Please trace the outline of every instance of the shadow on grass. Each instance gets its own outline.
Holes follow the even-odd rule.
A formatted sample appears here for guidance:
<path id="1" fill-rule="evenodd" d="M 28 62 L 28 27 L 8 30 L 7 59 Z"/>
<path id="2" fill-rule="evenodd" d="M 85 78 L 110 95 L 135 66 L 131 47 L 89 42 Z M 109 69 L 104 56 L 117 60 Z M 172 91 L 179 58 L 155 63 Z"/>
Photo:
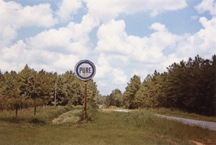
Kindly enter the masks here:
<path id="1" fill-rule="evenodd" d="M 7 117 L 5 118 L 0 118 L 0 121 L 5 122 L 15 123 L 18 124 L 27 123 L 31 123 L 41 125 L 49 124 L 47 123 L 49 122 L 43 119 L 34 117 L 29 119 L 18 117 Z"/>
<path id="2" fill-rule="evenodd" d="M 38 125 L 42 125 L 49 124 L 47 123 L 49 122 L 44 119 L 36 118 L 34 118 L 30 120 L 29 123 L 38 124 Z"/>
<path id="3" fill-rule="evenodd" d="M 19 124 L 24 123 L 31 123 L 40 125 L 44 125 L 49 124 L 51 120 L 59 116 L 64 113 L 73 109 L 74 109 L 74 106 L 67 106 L 65 107 L 60 109 L 56 108 L 52 108 L 51 112 L 47 113 L 42 113 L 46 110 L 42 110 L 42 112 L 37 112 L 36 116 L 32 116 L 32 114 L 28 114 L 19 116 L 15 117 L 17 116 L 11 116 L 8 112 L 8 114 L 1 115 L 0 117 L 0 121 L 3 122 L 7 122 Z"/>
<path id="4" fill-rule="evenodd" d="M 7 117 L 5 118 L 0 118 L 0 121 L 8 122 L 13 123 L 17 123 L 18 124 L 19 123 L 26 122 L 26 119 L 17 117 Z"/>

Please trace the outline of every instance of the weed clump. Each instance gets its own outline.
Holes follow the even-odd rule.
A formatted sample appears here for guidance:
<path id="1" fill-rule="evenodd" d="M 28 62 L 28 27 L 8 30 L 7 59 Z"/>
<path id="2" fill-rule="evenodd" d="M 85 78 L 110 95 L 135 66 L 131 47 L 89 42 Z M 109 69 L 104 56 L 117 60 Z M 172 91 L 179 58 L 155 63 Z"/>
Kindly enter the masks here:
<path id="1" fill-rule="evenodd" d="M 126 113 L 114 112 L 115 116 L 120 116 L 124 121 L 134 125 L 135 126 L 141 128 L 152 126 L 153 126 L 158 119 L 158 117 L 151 113 L 147 110 L 142 110 L 138 111 L 134 111 Z"/>

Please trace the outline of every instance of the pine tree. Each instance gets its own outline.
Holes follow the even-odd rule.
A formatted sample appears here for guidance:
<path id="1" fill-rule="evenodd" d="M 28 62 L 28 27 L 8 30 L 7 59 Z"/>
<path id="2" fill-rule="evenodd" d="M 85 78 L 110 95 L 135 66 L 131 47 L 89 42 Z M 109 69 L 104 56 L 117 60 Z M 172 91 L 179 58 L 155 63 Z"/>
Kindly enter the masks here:
<path id="1" fill-rule="evenodd" d="M 104 104 L 107 106 L 105 107 L 114 106 L 121 107 L 123 104 L 122 92 L 118 89 L 114 89 L 116 90 L 113 90 L 111 94 L 106 96 L 104 102 Z"/>
<path id="2" fill-rule="evenodd" d="M 97 104 L 96 103 L 95 98 L 99 93 L 98 89 L 97 91 L 97 86 L 95 82 L 92 80 L 91 80 L 87 82 L 87 105 L 93 108 L 98 108 Z"/>
<path id="3" fill-rule="evenodd" d="M 128 87 L 127 85 L 126 90 L 123 95 L 123 100 L 124 100 L 123 102 L 126 108 L 133 109 L 131 108 L 136 108 L 137 106 L 137 104 L 136 104 L 134 99 L 137 92 L 140 88 L 141 84 L 140 78 L 138 76 L 134 75 L 130 80 L 130 83 L 128 83 Z"/>
<path id="4" fill-rule="evenodd" d="M 5 99 L 3 93 L 3 88 L 5 80 L 4 76 L 0 70 L 0 110 L 3 111 L 5 107 L 4 108 L 5 104 L 4 106 L 5 102 Z"/>
<path id="5" fill-rule="evenodd" d="M 163 86 L 162 85 L 162 79 L 160 73 L 159 73 L 155 70 L 154 74 L 152 76 L 148 75 L 142 84 L 140 88 L 136 94 L 135 99 L 135 101 L 138 107 L 144 108 L 145 107 L 150 108 L 159 107 L 157 106 L 161 105 L 159 101 L 163 99 L 165 95 L 162 91 Z"/>
<path id="6" fill-rule="evenodd" d="M 1 98 L 4 104 L 2 104 L 2 108 L 4 108 L 8 110 L 15 109 L 16 111 L 16 117 L 18 114 L 18 108 L 20 108 L 22 104 L 23 101 L 20 95 L 19 85 L 17 77 L 17 73 L 14 71 L 9 72 L 11 73 L 5 72 L 4 75 L 4 79 L 5 77 L 4 84 L 1 88 L 1 93 L 2 97 Z"/>
<path id="7" fill-rule="evenodd" d="M 35 70 L 29 68 L 27 64 L 26 64 L 23 70 L 18 74 L 19 78 L 20 86 L 20 96 L 24 98 L 26 100 L 25 104 L 25 106 L 28 107 L 34 107 L 34 115 L 36 115 L 36 108 L 40 102 L 37 95 L 35 88 L 35 81 L 36 75 L 36 71 L 33 71 Z M 28 101 L 28 104 L 26 104 L 27 103 Z"/>

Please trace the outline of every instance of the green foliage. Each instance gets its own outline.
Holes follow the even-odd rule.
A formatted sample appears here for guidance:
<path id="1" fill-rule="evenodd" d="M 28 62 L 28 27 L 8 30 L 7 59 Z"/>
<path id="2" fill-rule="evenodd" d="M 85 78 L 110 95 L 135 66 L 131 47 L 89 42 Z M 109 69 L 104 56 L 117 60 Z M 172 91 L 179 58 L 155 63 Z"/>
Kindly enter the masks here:
<path id="1" fill-rule="evenodd" d="M 106 107 L 113 106 L 121 107 L 123 104 L 123 99 L 122 92 L 118 89 L 114 89 L 116 90 L 113 90 L 111 94 L 104 97 L 105 98 L 104 103 Z"/>
<path id="2" fill-rule="evenodd" d="M 102 105 L 104 103 L 105 99 L 105 97 L 100 94 L 98 94 L 97 96 L 96 94 L 94 101 L 95 99 L 95 101 L 98 105 Z"/>
<path id="3" fill-rule="evenodd" d="M 123 94 L 123 103 L 125 107 L 130 109 L 138 107 L 137 106 L 137 104 L 134 99 L 138 90 L 139 90 L 141 86 L 141 82 L 139 77 L 135 75 L 131 78 L 130 82 L 126 88 L 126 90 Z"/>
<path id="4" fill-rule="evenodd" d="M 187 62 L 183 61 L 183 60 L 178 63 L 174 63 L 167 68 L 168 72 L 159 73 L 155 70 L 154 74 L 148 75 L 145 79 L 141 85 L 140 80 L 136 75 L 131 78 L 130 82 L 126 88 L 126 90 L 123 94 L 123 99 L 119 102 L 127 108 L 133 109 L 134 108 L 155 108 L 159 107 L 172 108 L 176 108 L 180 109 L 184 111 L 207 115 L 216 116 L 216 55 L 212 55 L 212 60 L 204 59 L 197 55 L 193 61 L 190 57 Z M 113 94 L 107 96 L 105 102 L 107 106 L 111 105 L 120 106 L 114 103 Z"/>
<path id="5" fill-rule="evenodd" d="M 35 109 L 34 114 L 36 114 L 36 107 L 46 105 L 54 105 L 56 96 L 56 105 L 82 105 L 84 101 L 84 83 L 78 79 L 72 71 L 68 71 L 61 75 L 57 75 L 57 73 L 47 72 L 42 69 L 41 71 L 37 72 L 33 69 L 29 68 L 27 64 L 18 74 L 12 70 L 9 74 L 7 71 L 3 74 L 0 71 L 0 110 L 12 110 L 16 109 L 16 113 L 19 108 L 23 108 L 34 107 Z M 93 108 L 98 108 L 95 97 L 99 94 L 96 83 L 92 80 L 89 80 L 87 87 L 87 104 Z M 17 112 L 16 115 L 17 117 Z"/>
<path id="6" fill-rule="evenodd" d="M 213 64 L 215 63 L 215 58 L 216 56 L 214 54 L 212 61 L 208 60 L 209 59 L 205 60 L 198 56 L 195 57 L 195 60 L 189 59 L 187 63 L 183 61 L 180 62 L 180 64 L 175 64 L 177 63 L 172 64 L 168 69 L 168 76 L 167 87 L 165 91 L 167 96 L 167 101 L 171 103 L 169 103 L 169 107 L 174 107 L 191 112 L 208 115 L 214 115 L 216 114 L 215 110 L 216 106 L 216 99 L 214 90 L 215 84 L 216 86 L 215 79 L 215 68 Z"/>

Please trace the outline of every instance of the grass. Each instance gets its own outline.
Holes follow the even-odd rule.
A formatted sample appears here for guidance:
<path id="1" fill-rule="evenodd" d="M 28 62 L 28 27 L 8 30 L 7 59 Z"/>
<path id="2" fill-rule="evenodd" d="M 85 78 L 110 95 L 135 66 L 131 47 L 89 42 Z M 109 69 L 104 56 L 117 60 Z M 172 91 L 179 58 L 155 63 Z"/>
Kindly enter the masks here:
<path id="1" fill-rule="evenodd" d="M 65 106 L 58 106 L 56 107 L 52 106 L 49 106 L 45 107 L 37 107 L 37 112 L 35 116 L 32 114 L 34 114 L 34 110 L 35 109 L 31 108 L 20 110 L 18 111 L 18 115 L 16 118 L 15 111 L 8 111 L 4 110 L 4 111 L 0 113 L 0 122 L 4 121 L 14 123 L 28 123 L 28 122 L 32 123 L 47 124 L 53 120 L 53 119 L 57 117 L 63 113 L 73 109 L 73 107 L 71 106 L 63 107 Z"/>
<path id="2" fill-rule="evenodd" d="M 216 132 L 194 126 L 189 126 L 182 123 L 161 118 L 154 115 L 149 111 L 145 110 L 134 111 L 129 113 L 115 112 L 103 112 L 92 109 L 87 110 L 88 117 L 90 121 L 85 120 L 75 123 L 75 124 L 69 121 L 66 123 L 58 124 L 58 125 L 50 123 L 43 125 L 34 124 L 27 122 L 25 124 L 21 123 L 13 123 L 6 121 L 0 120 L 0 143 L 4 145 L 10 144 L 23 145 L 27 144 L 28 145 L 34 144 L 47 145 L 53 145 L 57 144 L 66 145 L 70 144 L 77 145 L 126 145 L 137 145 L 141 144 L 147 145 L 162 144 L 166 145 L 179 144 L 181 145 L 194 144 L 188 141 L 192 140 L 200 142 L 207 143 L 211 142 L 216 144 L 215 135 L 216 137 Z M 76 116 L 82 117 L 82 108 L 77 107 L 73 113 L 69 113 L 65 116 L 71 117 Z M 49 120 L 49 117 L 45 118 Z M 73 112 L 72 110 L 69 112 Z"/>
<path id="3" fill-rule="evenodd" d="M 205 121 L 216 122 L 216 117 L 210 116 L 199 115 L 194 113 L 189 113 L 173 109 L 163 108 L 159 108 L 155 109 L 150 109 L 148 110 L 155 114 L 167 115 L 168 116 L 178 117 L 190 119 Z"/>
<path id="4" fill-rule="evenodd" d="M 73 123 L 71 124 L 77 123 L 83 120 L 83 116 L 82 118 L 83 112 L 83 107 L 81 106 L 77 106 L 73 108 L 73 110 L 67 112 L 62 114 L 62 115 L 57 118 L 53 120 L 52 119 L 52 123 L 56 124 L 69 123 Z"/>
<path id="5" fill-rule="evenodd" d="M 163 118 L 158 117 L 153 114 L 149 111 L 145 110 L 138 110 L 140 111 L 135 111 L 128 113 L 124 113 L 115 112 L 115 114 L 119 115 L 123 120 L 135 126 L 144 130 L 160 136 L 164 136 L 182 140 L 195 140 L 203 142 L 207 142 L 207 140 L 212 140 L 216 145 L 215 135 L 216 137 L 216 132 L 196 126 L 190 126 L 177 121 L 170 120 Z"/>

